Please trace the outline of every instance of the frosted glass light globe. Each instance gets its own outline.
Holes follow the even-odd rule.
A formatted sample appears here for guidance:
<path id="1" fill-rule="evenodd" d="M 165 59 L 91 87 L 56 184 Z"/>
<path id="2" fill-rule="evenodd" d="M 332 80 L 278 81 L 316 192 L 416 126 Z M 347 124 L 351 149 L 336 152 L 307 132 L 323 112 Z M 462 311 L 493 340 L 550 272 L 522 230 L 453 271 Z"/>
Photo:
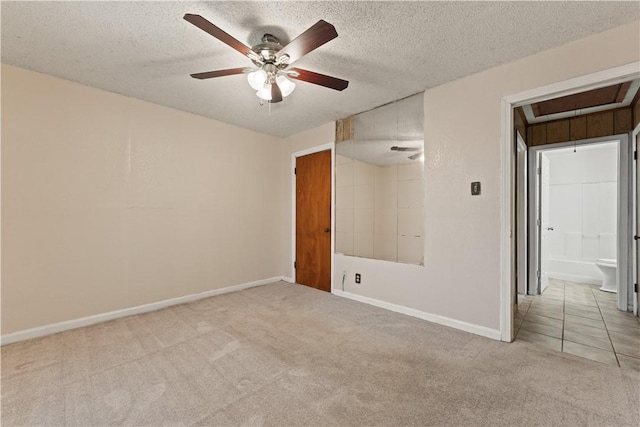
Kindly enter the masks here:
<path id="1" fill-rule="evenodd" d="M 253 89 L 258 90 L 262 89 L 265 82 L 266 82 L 267 76 L 266 72 L 261 69 L 252 72 L 247 75 L 248 82 Z"/>
<path id="2" fill-rule="evenodd" d="M 279 75 L 276 79 L 276 83 L 277 83 L 281 91 L 283 97 L 285 97 L 291 94 L 295 88 L 295 83 L 293 82 L 284 75 Z"/>
<path id="3" fill-rule="evenodd" d="M 271 84 L 264 84 L 261 89 L 256 92 L 257 96 L 264 100 L 269 101 L 272 99 L 271 90 Z"/>

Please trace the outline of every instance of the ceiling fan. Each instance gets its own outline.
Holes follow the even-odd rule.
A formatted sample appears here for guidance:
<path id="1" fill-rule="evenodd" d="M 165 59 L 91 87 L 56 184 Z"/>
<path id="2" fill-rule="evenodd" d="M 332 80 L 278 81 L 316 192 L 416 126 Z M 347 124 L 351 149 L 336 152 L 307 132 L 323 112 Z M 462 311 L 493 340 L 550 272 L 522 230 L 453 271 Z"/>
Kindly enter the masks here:
<path id="1" fill-rule="evenodd" d="M 191 74 L 194 79 L 205 79 L 247 73 L 249 83 L 257 92 L 258 97 L 271 103 L 280 102 L 294 90 L 295 84 L 288 78 L 304 81 L 336 90 L 341 91 L 348 87 L 349 81 L 299 68 L 287 68 L 303 56 L 338 36 L 334 26 L 323 20 L 319 21 L 285 46 L 282 46 L 277 38 L 270 34 L 264 34 L 260 43 L 252 47 L 248 47 L 201 16 L 193 14 L 185 14 L 184 19 L 199 28 L 246 56 L 253 62 L 256 68 L 235 68 Z"/>
<path id="2" fill-rule="evenodd" d="M 394 146 L 393 145 L 390 149 L 391 151 L 406 152 L 414 152 L 414 151 L 418 152 L 412 155 L 408 156 L 408 159 L 413 160 L 420 160 L 424 158 L 424 153 L 421 147 L 416 147 Z"/>

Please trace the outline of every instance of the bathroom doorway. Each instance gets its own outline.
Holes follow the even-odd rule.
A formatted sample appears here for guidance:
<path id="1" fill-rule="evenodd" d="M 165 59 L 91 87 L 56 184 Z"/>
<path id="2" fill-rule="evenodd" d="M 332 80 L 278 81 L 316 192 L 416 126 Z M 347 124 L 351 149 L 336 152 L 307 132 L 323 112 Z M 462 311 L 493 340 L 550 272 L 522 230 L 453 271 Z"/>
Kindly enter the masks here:
<path id="1" fill-rule="evenodd" d="M 633 303 L 631 248 L 631 211 L 629 177 L 629 147 L 627 135 L 599 138 L 529 148 L 529 209 L 528 220 L 530 233 L 529 246 L 529 296 L 542 294 L 551 280 L 602 286 L 605 274 L 616 276 L 609 280 L 609 286 L 616 294 L 610 298 L 615 300 L 618 309 L 624 311 L 633 310 Z"/>
<path id="2" fill-rule="evenodd" d="M 514 317 L 514 330 L 515 340 L 527 342 L 549 349 L 627 369 L 637 369 L 640 365 L 640 348 L 637 344 L 640 331 L 640 321 L 633 313 L 633 290 L 632 211 L 634 204 L 631 153 L 628 134 L 572 142 L 529 147 L 529 203 L 528 218 L 530 234 L 529 266 L 536 274 L 529 276 L 528 295 L 518 294 L 518 309 Z M 601 290 L 607 263 L 613 276 L 613 292 Z"/>

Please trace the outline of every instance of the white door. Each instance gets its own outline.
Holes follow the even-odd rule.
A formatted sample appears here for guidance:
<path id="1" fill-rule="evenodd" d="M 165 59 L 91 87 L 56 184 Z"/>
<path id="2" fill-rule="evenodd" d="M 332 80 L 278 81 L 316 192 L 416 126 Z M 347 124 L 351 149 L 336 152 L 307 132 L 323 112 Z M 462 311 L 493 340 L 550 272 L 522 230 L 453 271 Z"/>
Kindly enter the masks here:
<path id="1" fill-rule="evenodd" d="M 542 293 L 546 289 L 548 282 L 548 233 L 554 229 L 549 225 L 549 159 L 544 153 L 540 153 L 539 162 L 539 190 L 538 221 L 539 251 L 539 292 Z"/>

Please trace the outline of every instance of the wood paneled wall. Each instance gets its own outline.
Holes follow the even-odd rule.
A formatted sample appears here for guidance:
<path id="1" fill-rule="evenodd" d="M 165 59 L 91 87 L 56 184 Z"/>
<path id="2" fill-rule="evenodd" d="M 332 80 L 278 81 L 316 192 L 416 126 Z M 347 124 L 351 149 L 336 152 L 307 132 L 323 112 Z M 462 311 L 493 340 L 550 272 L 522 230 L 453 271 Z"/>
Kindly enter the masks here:
<path id="1" fill-rule="evenodd" d="M 634 127 L 633 113 L 631 107 L 617 109 L 543 123 L 528 125 L 526 144 L 534 146 L 569 141 L 613 135 L 630 132 Z"/>
<path id="2" fill-rule="evenodd" d="M 523 139 L 526 144 L 528 144 L 527 139 L 528 139 L 527 132 L 527 123 L 522 107 L 516 107 L 514 110 L 514 125 L 515 131 L 519 133 Z"/>
<path id="3" fill-rule="evenodd" d="M 633 128 L 635 128 L 640 122 L 640 91 L 638 91 L 631 104 L 633 120 Z"/>
<path id="4" fill-rule="evenodd" d="M 349 116 L 349 117 L 342 119 L 337 120 L 335 130 L 336 131 L 335 138 L 335 142 L 337 143 L 354 139 L 354 124 L 353 116 Z"/>

